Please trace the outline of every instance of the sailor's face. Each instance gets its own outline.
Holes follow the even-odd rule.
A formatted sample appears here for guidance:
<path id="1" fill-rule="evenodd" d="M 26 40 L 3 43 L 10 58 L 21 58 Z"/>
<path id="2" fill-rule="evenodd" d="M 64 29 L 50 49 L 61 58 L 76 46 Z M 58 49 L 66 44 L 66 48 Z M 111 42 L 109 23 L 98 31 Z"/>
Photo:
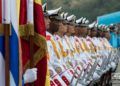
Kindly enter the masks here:
<path id="1" fill-rule="evenodd" d="M 84 27 L 84 31 L 83 29 L 84 33 L 85 37 L 86 36 L 88 32 L 88 31 L 87 27 Z"/>
<path id="2" fill-rule="evenodd" d="M 83 36 L 83 31 L 81 27 L 79 27 L 79 35 Z"/>
<path id="3" fill-rule="evenodd" d="M 50 27 L 50 21 L 49 17 L 44 17 L 45 23 L 46 30 L 47 29 L 51 28 Z"/>
<path id="4" fill-rule="evenodd" d="M 108 39 L 109 41 L 110 37 L 110 33 L 108 32 L 104 32 L 104 37 Z"/>
<path id="5" fill-rule="evenodd" d="M 63 23 L 64 33 L 68 32 L 67 31 L 67 24 Z"/>
<path id="6" fill-rule="evenodd" d="M 78 37 L 79 33 L 79 27 L 76 27 L 75 30 L 75 35 L 77 35 Z"/>
<path id="7" fill-rule="evenodd" d="M 68 27 L 70 33 L 73 34 L 75 33 L 75 27 L 71 25 L 69 25 L 69 29 Z"/>
<path id="8" fill-rule="evenodd" d="M 91 32 L 91 30 L 89 28 L 88 31 L 87 35 L 90 36 Z"/>
<path id="9" fill-rule="evenodd" d="M 58 28 L 62 29 L 60 31 L 64 33 L 68 32 L 67 31 L 67 25 L 61 22 L 59 24 L 60 27 Z"/>
<path id="10" fill-rule="evenodd" d="M 59 21 L 59 28 L 62 33 L 64 32 L 64 26 L 61 21 L 60 23 Z"/>
<path id="11" fill-rule="evenodd" d="M 103 32 L 101 31 L 99 31 L 100 37 L 104 36 L 103 35 Z"/>
<path id="12" fill-rule="evenodd" d="M 80 33 L 84 38 L 86 36 L 88 32 L 86 27 L 81 27 L 80 29 Z"/>
<path id="13" fill-rule="evenodd" d="M 97 34 L 97 30 L 92 30 L 91 33 L 92 37 L 95 37 Z"/>

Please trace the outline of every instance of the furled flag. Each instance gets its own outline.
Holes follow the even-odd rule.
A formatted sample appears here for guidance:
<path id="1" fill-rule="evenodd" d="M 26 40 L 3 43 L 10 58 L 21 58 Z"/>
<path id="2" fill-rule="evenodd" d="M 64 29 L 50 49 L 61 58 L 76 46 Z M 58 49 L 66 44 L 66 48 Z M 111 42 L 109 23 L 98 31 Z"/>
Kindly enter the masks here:
<path id="1" fill-rule="evenodd" d="M 27 22 L 27 0 L 20 0 L 20 9 L 19 22 L 19 29 L 20 37 L 22 52 L 22 65 L 23 67 L 22 66 L 23 70 L 24 73 L 26 69 L 29 68 L 29 64 L 28 66 L 27 63 L 30 59 L 30 51 L 29 53 L 30 50 L 29 45 L 29 41 L 25 39 L 24 39 L 27 33 L 25 33 Z"/>
<path id="2" fill-rule="evenodd" d="M 34 21 L 34 29 L 35 31 L 33 36 L 34 36 L 33 42 L 34 40 L 34 46 L 32 46 L 34 50 L 33 55 L 33 57 L 31 57 L 30 52 L 30 46 L 31 48 L 30 44 L 29 35 L 29 30 L 27 30 L 31 28 L 27 28 L 29 21 L 28 23 L 27 18 L 28 16 L 26 15 L 30 15 L 26 12 L 28 12 L 27 5 L 27 0 L 21 0 L 20 3 L 20 13 L 19 24 L 20 26 L 19 31 L 21 36 L 20 38 L 21 40 L 22 54 L 23 69 L 24 71 L 30 67 L 31 67 L 30 63 L 31 64 L 32 63 L 32 67 L 36 67 L 38 71 L 37 72 L 37 82 L 36 80 L 33 84 L 36 86 L 49 86 L 50 84 L 49 79 L 50 81 L 49 76 L 49 74 L 47 68 L 47 55 L 46 53 L 47 47 L 45 38 L 46 34 L 45 36 L 46 31 L 44 21 L 43 13 L 42 11 L 41 0 L 34 0 L 34 17 L 33 15 Z M 31 58 L 33 58 L 32 60 L 31 62 Z M 32 16 L 31 17 L 32 19 Z M 26 37 L 27 36 L 29 37 Z"/>
<path id="3" fill-rule="evenodd" d="M 9 59 L 10 57 L 10 64 L 9 62 L 10 70 L 10 86 L 19 86 L 19 66 L 20 68 L 19 61 L 19 41 L 18 26 L 17 12 L 16 5 L 17 7 L 16 3 L 16 0 L 6 0 L 0 0 L 0 9 L 2 6 L 2 9 L 0 11 L 0 24 L 10 24 L 11 32 L 11 34 L 9 38 L 9 48 L 10 46 L 9 50 L 10 55 Z M 5 86 L 5 57 L 4 59 L 5 53 L 5 49 L 4 40 L 5 42 L 4 38 L 4 34 L 2 35 L 0 35 L 0 84 L 1 86 Z M 2 28 L 3 27 L 0 27 L 0 31 Z M 2 1 L 2 5 L 1 2 L 1 1 Z M 2 13 L 2 17 L 1 15 Z M 2 22 L 1 20 L 2 18 Z"/>
<path id="4" fill-rule="evenodd" d="M 38 75 L 37 79 L 38 78 L 36 82 L 35 81 L 35 86 L 49 86 L 50 84 L 49 79 L 50 81 L 47 63 L 47 54 L 46 52 L 47 48 L 46 39 L 45 41 L 46 31 L 45 26 L 44 17 L 42 9 L 42 0 L 34 0 L 34 21 L 35 31 L 35 35 L 34 39 L 36 46 L 37 44 L 34 56 L 34 63 L 36 64 L 34 64 L 38 69 Z"/>

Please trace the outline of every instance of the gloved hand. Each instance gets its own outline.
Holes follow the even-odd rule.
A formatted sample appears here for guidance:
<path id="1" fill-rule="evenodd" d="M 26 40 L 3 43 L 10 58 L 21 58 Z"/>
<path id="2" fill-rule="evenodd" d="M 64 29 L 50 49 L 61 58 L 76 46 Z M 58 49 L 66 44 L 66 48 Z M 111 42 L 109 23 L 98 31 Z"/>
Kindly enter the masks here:
<path id="1" fill-rule="evenodd" d="M 26 84 L 27 83 L 31 83 L 37 80 L 37 68 L 33 68 L 31 69 L 27 69 L 24 74 L 23 79 L 24 77 L 24 83 Z"/>
<path id="2" fill-rule="evenodd" d="M 96 80 L 100 78 L 100 76 L 95 72 L 94 71 L 93 78 L 95 80 Z"/>
<path id="3" fill-rule="evenodd" d="M 116 67 L 116 64 L 113 62 L 111 62 L 112 71 L 114 71 Z"/>

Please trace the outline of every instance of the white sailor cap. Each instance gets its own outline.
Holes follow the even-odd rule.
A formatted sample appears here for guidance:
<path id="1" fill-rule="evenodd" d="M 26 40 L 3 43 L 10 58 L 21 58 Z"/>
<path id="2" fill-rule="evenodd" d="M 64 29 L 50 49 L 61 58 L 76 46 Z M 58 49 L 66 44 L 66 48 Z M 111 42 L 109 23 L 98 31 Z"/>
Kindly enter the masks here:
<path id="1" fill-rule="evenodd" d="M 75 25 L 75 21 L 76 17 L 75 15 L 71 15 L 67 17 L 67 23 L 71 25 Z"/>
<path id="2" fill-rule="evenodd" d="M 48 10 L 47 12 L 49 16 L 54 16 L 58 15 L 62 8 L 63 7 L 59 7 L 59 8 L 52 10 Z"/>
<path id="3" fill-rule="evenodd" d="M 111 22 L 110 26 L 114 26 L 113 22 L 112 24 Z"/>
<path id="4" fill-rule="evenodd" d="M 107 26 L 106 25 L 104 29 L 106 29 L 103 31 L 108 32 L 110 31 L 110 28 Z"/>
<path id="5" fill-rule="evenodd" d="M 104 23 L 102 26 L 103 31 L 105 29 L 106 25 Z"/>
<path id="6" fill-rule="evenodd" d="M 114 24 L 110 24 L 109 27 L 111 31 L 113 31 L 117 30 L 116 25 Z"/>
<path id="7" fill-rule="evenodd" d="M 101 26 L 100 30 L 102 31 L 106 31 L 106 28 L 105 30 L 106 26 L 105 24 L 101 24 Z"/>
<path id="8" fill-rule="evenodd" d="M 63 17 L 64 23 L 68 24 L 70 22 L 67 20 L 68 12 L 66 12 L 65 14 L 64 12 L 62 19 Z"/>
<path id="9" fill-rule="evenodd" d="M 82 22 L 83 17 L 80 18 L 75 21 L 75 26 L 77 27 L 78 26 L 79 27 Z"/>
<path id="10" fill-rule="evenodd" d="M 89 20 L 87 20 L 86 19 L 85 24 L 89 24 Z"/>
<path id="11" fill-rule="evenodd" d="M 107 26 L 106 31 L 108 31 L 109 33 L 110 29 L 109 26 L 108 28 Z"/>
<path id="12" fill-rule="evenodd" d="M 51 10 L 47 10 L 47 3 L 46 3 L 42 5 L 42 9 L 44 13 L 45 16 L 57 16 L 60 11 L 61 11 L 62 7 L 56 8 L 58 9 Z"/>
<path id="13" fill-rule="evenodd" d="M 103 31 L 102 26 L 102 24 L 100 24 L 99 26 L 98 24 L 98 29 L 99 31 Z"/>
<path id="14" fill-rule="evenodd" d="M 93 26 L 96 28 L 98 27 L 98 23 L 96 22 L 97 23 Z"/>
<path id="15" fill-rule="evenodd" d="M 83 17 L 82 17 L 76 20 L 77 25 L 78 24 L 81 24 L 82 22 Z"/>
<path id="16" fill-rule="evenodd" d="M 82 24 L 85 24 L 86 18 L 83 18 L 82 20 Z"/>
<path id="17" fill-rule="evenodd" d="M 96 22 L 94 26 L 95 27 L 91 29 L 93 30 L 98 30 L 98 22 Z"/>
<path id="18" fill-rule="evenodd" d="M 96 22 L 94 22 L 90 24 L 87 26 L 90 28 L 94 28 Z"/>
<path id="19" fill-rule="evenodd" d="M 55 17 L 55 19 L 60 20 L 64 20 L 64 12 L 63 12 L 60 14 L 59 12 L 58 16 Z"/>
<path id="20" fill-rule="evenodd" d="M 68 12 L 67 12 L 65 13 L 64 14 L 64 19 L 67 20 Z"/>
<path id="21" fill-rule="evenodd" d="M 82 18 L 80 26 L 83 27 L 88 27 L 89 21 L 87 18 Z"/>
<path id="22" fill-rule="evenodd" d="M 47 8 L 47 3 L 46 3 L 42 5 L 42 8 L 43 12 L 46 12 Z"/>
<path id="23" fill-rule="evenodd" d="M 42 9 L 44 13 L 44 16 L 49 16 L 49 14 L 47 12 L 47 3 L 46 3 L 42 5 Z"/>
<path id="24" fill-rule="evenodd" d="M 98 28 L 101 28 L 102 26 L 102 24 L 98 25 Z"/>
<path id="25" fill-rule="evenodd" d="M 67 21 L 71 22 L 75 21 L 76 16 L 75 15 L 71 15 L 67 17 Z"/>
<path id="26" fill-rule="evenodd" d="M 66 13 L 62 12 L 60 15 L 61 18 L 64 19 L 64 14 Z"/>

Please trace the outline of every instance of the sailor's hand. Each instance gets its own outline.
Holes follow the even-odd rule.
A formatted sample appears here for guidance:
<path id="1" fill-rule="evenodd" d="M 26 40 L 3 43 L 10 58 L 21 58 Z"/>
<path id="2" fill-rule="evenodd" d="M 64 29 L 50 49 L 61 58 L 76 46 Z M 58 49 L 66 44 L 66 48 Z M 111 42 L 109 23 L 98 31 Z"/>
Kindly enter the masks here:
<path id="1" fill-rule="evenodd" d="M 27 69 L 25 72 L 24 77 L 23 75 L 24 79 L 24 83 L 26 84 L 27 83 L 31 83 L 37 80 L 37 68 L 33 68 L 31 69 Z"/>

